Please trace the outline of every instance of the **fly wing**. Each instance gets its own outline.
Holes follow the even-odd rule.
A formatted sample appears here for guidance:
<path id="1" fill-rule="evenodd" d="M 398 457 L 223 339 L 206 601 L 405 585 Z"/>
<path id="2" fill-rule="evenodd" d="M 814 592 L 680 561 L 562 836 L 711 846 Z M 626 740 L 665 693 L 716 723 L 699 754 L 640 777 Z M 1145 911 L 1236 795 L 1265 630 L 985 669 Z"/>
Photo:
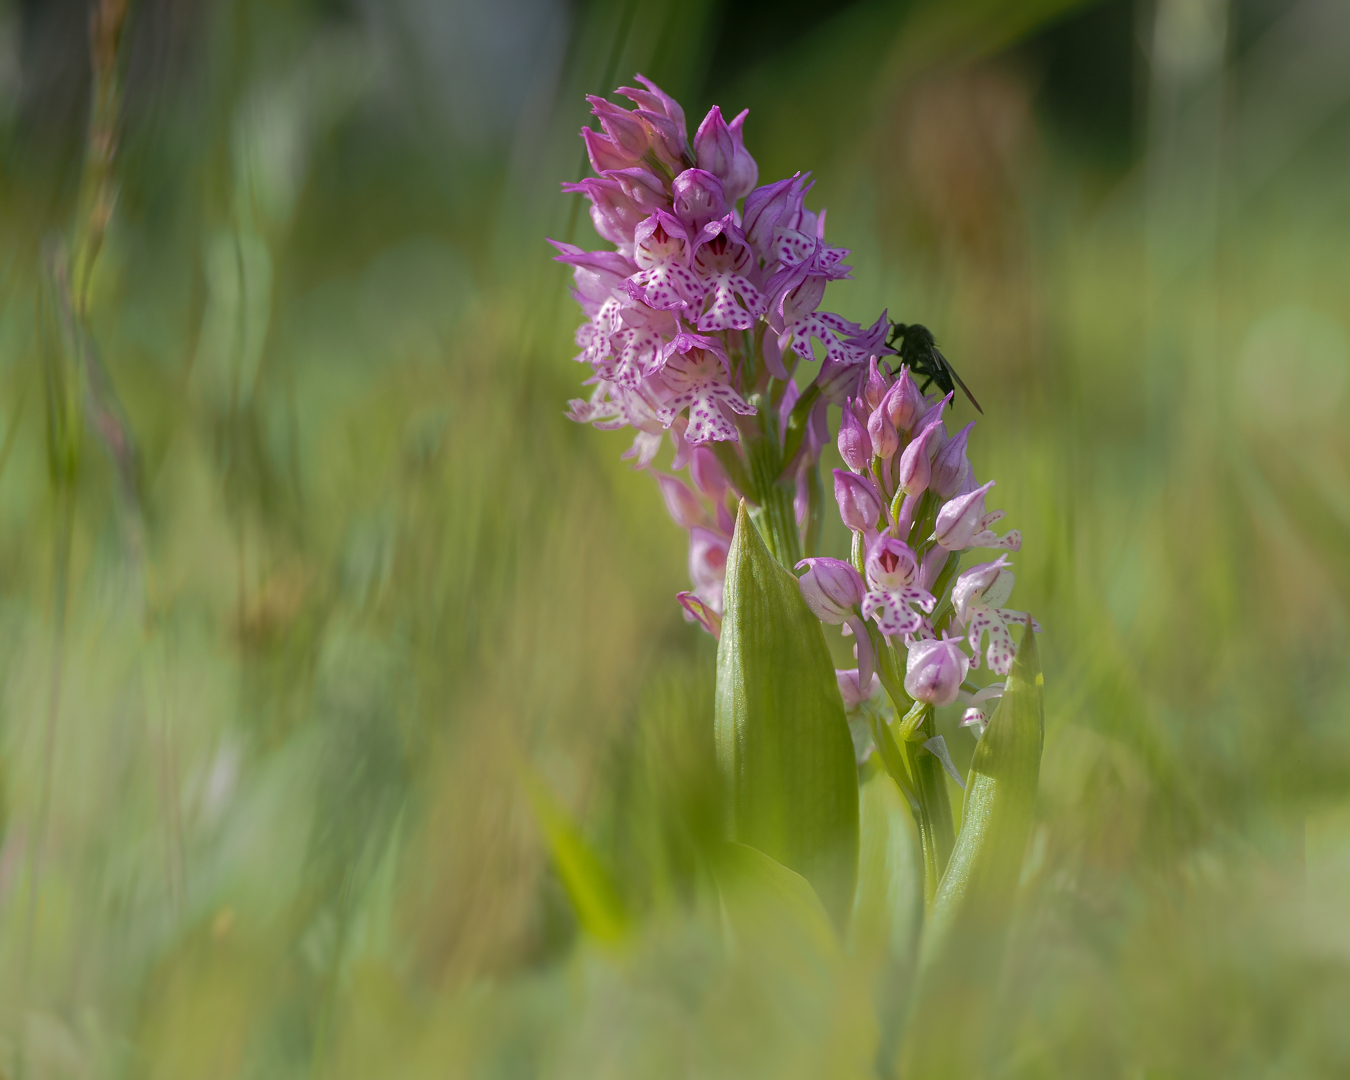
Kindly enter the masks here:
<path id="1" fill-rule="evenodd" d="M 938 349 L 934 347 L 932 352 L 938 363 L 962 391 L 979 413 L 983 416 L 983 410 L 959 375 Z"/>

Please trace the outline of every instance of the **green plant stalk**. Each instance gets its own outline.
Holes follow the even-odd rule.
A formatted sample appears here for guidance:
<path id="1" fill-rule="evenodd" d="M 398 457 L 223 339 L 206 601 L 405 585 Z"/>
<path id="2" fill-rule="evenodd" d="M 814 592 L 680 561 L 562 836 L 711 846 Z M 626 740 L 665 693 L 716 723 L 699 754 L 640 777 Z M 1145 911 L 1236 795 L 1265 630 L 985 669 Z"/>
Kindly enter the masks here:
<path id="1" fill-rule="evenodd" d="M 779 563 L 791 570 L 802 557 L 802 543 L 795 516 L 795 483 L 781 483 L 778 478 L 782 470 L 782 456 L 772 436 L 766 435 L 748 441 L 746 447 L 752 487 L 758 506 L 750 513 L 770 551 Z"/>
<path id="2" fill-rule="evenodd" d="M 812 409 L 819 397 L 819 388 L 813 382 L 800 396 L 789 415 L 785 428 L 783 441 L 782 460 L 786 463 L 791 462 L 800 449 L 805 439 L 807 424 Z"/>
<path id="3" fill-rule="evenodd" d="M 954 826 L 944 771 L 939 759 L 920 744 L 936 734 L 932 709 L 928 708 L 917 730 L 916 741 L 895 739 L 890 728 L 874 733 L 883 763 L 910 803 L 919 833 L 923 857 L 925 905 L 932 903 L 954 847 Z M 878 674 L 883 687 L 890 697 L 896 718 L 904 716 L 915 703 L 904 690 L 898 655 L 888 640 L 869 621 L 868 630 L 878 662 Z"/>
<path id="4" fill-rule="evenodd" d="M 919 830 L 924 866 L 924 894 L 926 908 L 935 902 L 941 880 L 948 866 L 955 843 L 955 833 L 951 807 L 946 785 L 946 774 L 938 758 L 919 742 L 904 740 L 901 744 L 914 781 L 919 810 L 916 820 Z M 933 713 L 930 708 L 918 729 L 922 742 L 936 735 Z"/>
<path id="5" fill-rule="evenodd" d="M 898 745 L 889 727 L 881 717 L 873 712 L 868 715 L 869 726 L 880 757 L 885 769 L 900 789 L 917 820 L 920 808 L 908 771 L 903 752 Z"/>
<path id="6" fill-rule="evenodd" d="M 1005 693 L 976 749 L 971 765 L 961 832 L 925 924 L 911 1011 L 900 1055 L 901 1077 L 923 1080 L 932 1077 L 968 1077 L 980 1074 L 983 1039 L 1025 853 L 1033 822 L 1043 735 L 1042 679 L 1034 634 L 1029 626 L 1024 630 Z"/>
<path id="7" fill-rule="evenodd" d="M 804 542 L 804 548 L 806 556 L 816 556 L 819 551 L 824 519 L 824 494 L 819 461 L 815 461 L 807 470 L 808 510 L 807 515 Z"/>

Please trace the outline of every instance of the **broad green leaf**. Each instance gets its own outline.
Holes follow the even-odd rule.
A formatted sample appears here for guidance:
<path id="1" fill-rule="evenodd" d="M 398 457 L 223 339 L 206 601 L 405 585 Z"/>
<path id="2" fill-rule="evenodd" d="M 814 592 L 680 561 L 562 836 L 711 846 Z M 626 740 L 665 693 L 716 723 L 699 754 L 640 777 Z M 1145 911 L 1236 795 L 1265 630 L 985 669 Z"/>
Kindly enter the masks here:
<path id="1" fill-rule="evenodd" d="M 732 1069 L 725 1076 L 828 1077 L 834 1080 L 866 1080 L 873 1077 L 879 1033 L 866 975 L 844 952 L 833 921 L 808 880 L 753 847 L 731 842 L 719 846 L 710 860 L 721 900 L 731 965 L 726 997 L 718 1006 L 720 1012 L 738 1017 L 746 1029 L 737 1042 L 751 1049 L 751 1062 L 778 1059 L 777 1068 Z M 750 1041 L 750 1026 L 773 1045 L 762 1047 Z M 796 1049 L 785 1070 L 781 1051 L 786 1044 Z"/>
<path id="2" fill-rule="evenodd" d="M 860 817 L 860 848 L 857 893 L 848 933 L 847 950 L 869 987 L 880 1026 L 881 1054 L 891 1060 L 897 1047 L 909 989 L 912 984 L 924 904 L 922 859 L 914 819 L 903 795 L 875 754 L 861 770 Z"/>
<path id="3" fill-rule="evenodd" d="M 998 972 L 1026 846 L 1032 826 L 1043 735 L 1042 677 L 1034 633 L 1027 627 L 1023 635 L 1004 694 L 973 756 L 966 795 L 962 826 L 923 933 L 915 993 L 901 1053 L 901 1075 L 914 1080 L 977 1075 L 981 1051 L 981 1037 Z"/>
<path id="4" fill-rule="evenodd" d="M 830 918 L 816 892 L 805 878 L 753 847 L 733 842 L 722 844 L 716 855 L 713 868 L 731 931 L 740 939 L 754 939 L 775 931 L 795 939 L 824 958 L 838 959 L 841 953 L 838 939 Z"/>
<path id="5" fill-rule="evenodd" d="M 566 810 L 558 801 L 541 778 L 525 767 L 523 771 L 523 782 L 536 818 L 545 835 L 555 865 L 583 930 L 596 940 L 607 943 L 617 941 L 626 930 L 627 918 L 623 906 L 607 872 L 575 826 Z"/>
<path id="6" fill-rule="evenodd" d="M 852 742 L 831 661 L 819 622 L 802 601 L 797 580 L 770 555 L 742 504 L 728 556 L 723 627 L 719 643 L 716 706 L 717 757 L 728 791 L 729 839 L 754 847 L 809 880 L 839 927 L 845 924 L 853 900 L 858 848 L 858 785 Z"/>

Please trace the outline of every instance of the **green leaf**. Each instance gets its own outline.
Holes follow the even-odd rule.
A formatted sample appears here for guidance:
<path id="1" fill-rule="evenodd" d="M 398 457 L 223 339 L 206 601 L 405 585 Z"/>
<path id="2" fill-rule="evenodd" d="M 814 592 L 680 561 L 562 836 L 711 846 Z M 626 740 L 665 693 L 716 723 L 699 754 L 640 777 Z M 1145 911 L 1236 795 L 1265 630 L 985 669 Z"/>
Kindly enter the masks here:
<path id="1" fill-rule="evenodd" d="M 1034 632 L 1025 628 L 1005 693 L 974 753 L 969 776 L 961 830 L 923 932 L 915 993 L 901 1053 L 901 1075 L 908 1078 L 967 1077 L 980 1072 L 981 1038 L 997 978 L 1025 850 L 1032 826 L 1043 737 L 1042 680 Z"/>
<path id="2" fill-rule="evenodd" d="M 769 932 L 782 939 L 791 937 L 823 958 L 838 959 L 842 954 L 834 926 L 817 893 L 805 878 L 755 848 L 729 841 L 718 848 L 712 866 L 730 928 L 738 939 L 758 940 Z"/>
<path id="3" fill-rule="evenodd" d="M 768 1075 L 863 1080 L 874 1077 L 879 1032 L 867 981 L 843 949 L 833 921 L 808 880 L 753 847 L 727 842 L 712 853 L 711 866 L 717 883 L 729 948 L 730 970 L 717 1007 L 729 1011 L 738 1032 L 738 1050 L 744 1053 L 740 1066 L 720 1073 L 731 1076 Z M 765 1060 L 779 1064 L 766 1070 L 761 1065 Z M 785 1058 L 792 1064 L 785 1074 L 782 1067 Z M 712 1058 L 727 1066 L 726 1057 Z"/>
<path id="4" fill-rule="evenodd" d="M 924 905 L 922 856 L 913 817 L 901 792 L 875 754 L 861 769 L 860 818 L 860 850 L 857 894 L 848 934 L 847 949 L 870 986 L 878 1019 L 884 1059 L 892 1060 L 898 1046 L 908 993 L 912 985 Z"/>
<path id="5" fill-rule="evenodd" d="M 622 937 L 627 925 L 626 913 L 608 873 L 575 826 L 565 808 L 561 805 L 542 779 L 526 766 L 521 769 L 524 785 L 537 821 L 544 833 L 556 868 L 571 901 L 579 922 L 586 933 L 600 942 L 613 943 Z"/>
<path id="6" fill-rule="evenodd" d="M 770 555 L 742 503 L 728 557 L 722 634 L 719 640 L 715 729 L 718 761 L 728 790 L 729 838 L 760 850 L 810 881 L 838 926 L 844 926 L 852 903 L 858 851 L 858 784 L 853 748 L 839 690 L 820 624 L 802 600 L 797 580 Z"/>

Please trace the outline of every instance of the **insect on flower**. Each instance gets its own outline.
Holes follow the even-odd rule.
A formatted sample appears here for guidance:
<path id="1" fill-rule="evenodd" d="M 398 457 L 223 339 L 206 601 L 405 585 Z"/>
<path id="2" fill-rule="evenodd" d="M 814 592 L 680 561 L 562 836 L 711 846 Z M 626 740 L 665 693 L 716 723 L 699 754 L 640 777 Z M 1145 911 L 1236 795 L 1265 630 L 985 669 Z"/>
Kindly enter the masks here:
<path id="1" fill-rule="evenodd" d="M 928 328 L 920 324 L 895 323 L 888 341 L 889 346 L 897 349 L 902 362 L 908 365 L 914 376 L 924 380 L 919 390 L 925 392 L 934 382 L 944 394 L 951 394 L 958 385 L 979 413 L 983 414 L 983 410 L 951 364 L 936 346 L 934 336 Z"/>

